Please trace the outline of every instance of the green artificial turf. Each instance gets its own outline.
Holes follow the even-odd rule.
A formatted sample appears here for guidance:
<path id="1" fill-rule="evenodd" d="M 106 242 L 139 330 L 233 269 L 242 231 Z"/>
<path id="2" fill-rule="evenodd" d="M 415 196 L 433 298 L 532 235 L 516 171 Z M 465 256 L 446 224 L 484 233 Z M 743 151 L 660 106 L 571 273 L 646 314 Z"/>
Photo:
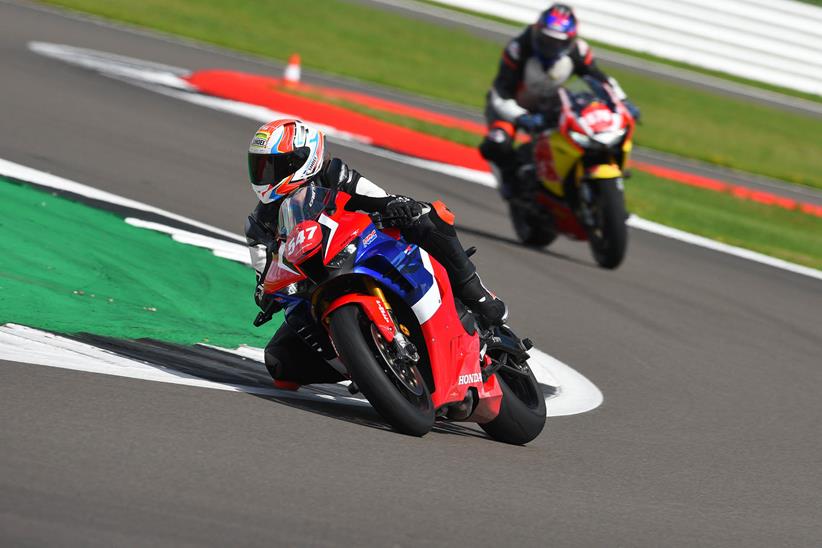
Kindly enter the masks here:
<path id="1" fill-rule="evenodd" d="M 182 344 L 207 343 L 224 347 L 236 347 L 241 344 L 263 347 L 281 319 L 256 330 L 250 323 L 258 311 L 253 301 L 254 274 L 248 267 L 216 256 L 210 251 L 176 242 L 168 235 L 131 226 L 117 215 L 0 178 L 0 294 L 0 324 L 11 322 L 61 333 L 87 333 L 129 339 L 148 338 Z"/>

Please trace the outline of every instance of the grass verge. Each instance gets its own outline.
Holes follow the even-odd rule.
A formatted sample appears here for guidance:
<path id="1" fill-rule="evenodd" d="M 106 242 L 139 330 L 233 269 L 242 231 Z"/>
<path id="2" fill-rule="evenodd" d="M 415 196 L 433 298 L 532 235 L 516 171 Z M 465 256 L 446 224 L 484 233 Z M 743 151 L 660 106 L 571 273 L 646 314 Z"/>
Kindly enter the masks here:
<path id="1" fill-rule="evenodd" d="M 626 194 L 629 210 L 641 217 L 729 244 L 739 246 L 810 267 L 822 269 L 822 218 L 752 202 L 742 201 L 730 195 L 682 185 L 639 172 L 634 171 L 632 178 L 626 182 Z"/>
<path id="2" fill-rule="evenodd" d="M 391 12 L 336 0 L 282 0 L 270 3 L 238 0 L 229 7 L 221 0 L 145 0 L 139 3 L 125 0 L 47 0 L 50 3 L 243 51 L 283 60 L 294 51 L 299 51 L 306 66 L 469 106 L 481 107 L 499 59 L 499 45 L 464 31 L 407 18 Z M 802 184 L 822 188 L 822 120 L 813 119 L 628 72 L 612 71 L 643 111 L 644 125 L 638 133 L 638 145 Z M 312 33 L 307 39 L 304 23 L 310 21 Z"/>

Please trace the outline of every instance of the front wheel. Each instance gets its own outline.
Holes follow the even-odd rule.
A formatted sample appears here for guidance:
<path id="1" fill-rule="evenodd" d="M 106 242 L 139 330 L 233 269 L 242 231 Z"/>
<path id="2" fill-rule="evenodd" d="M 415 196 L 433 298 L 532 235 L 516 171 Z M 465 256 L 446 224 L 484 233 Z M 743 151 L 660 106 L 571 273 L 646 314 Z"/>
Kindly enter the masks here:
<path id="1" fill-rule="evenodd" d="M 496 375 L 501 387 L 503 395 L 499 415 L 490 422 L 479 425 L 483 430 L 496 440 L 507 443 L 520 445 L 530 442 L 538 436 L 544 428 L 546 420 L 546 408 L 545 399 L 538 382 L 527 364 L 521 366 L 512 366 L 499 370 Z"/>
<path id="2" fill-rule="evenodd" d="M 330 331 L 334 346 L 353 380 L 363 394 L 382 417 L 399 432 L 420 437 L 430 431 L 434 423 L 434 411 L 430 393 L 416 365 L 402 363 L 393 359 L 387 343 L 357 305 L 344 305 L 330 314 Z"/>
<path id="3" fill-rule="evenodd" d="M 622 262 L 626 254 L 628 235 L 626 223 L 627 216 L 625 202 L 620 180 L 614 179 L 589 183 L 597 186 L 591 209 L 594 224 L 589 230 L 589 244 L 594 258 L 598 265 L 607 269 L 616 269 Z"/>

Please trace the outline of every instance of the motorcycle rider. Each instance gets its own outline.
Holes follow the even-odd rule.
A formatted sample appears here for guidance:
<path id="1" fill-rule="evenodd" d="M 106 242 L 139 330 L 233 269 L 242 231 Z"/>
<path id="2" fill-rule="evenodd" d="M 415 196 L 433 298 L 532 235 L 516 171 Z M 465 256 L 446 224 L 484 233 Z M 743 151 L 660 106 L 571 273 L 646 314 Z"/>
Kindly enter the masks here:
<path id="1" fill-rule="evenodd" d="M 615 79 L 609 77 L 597 67 L 592 50 L 586 42 L 577 36 L 577 19 L 571 7 L 556 2 L 538 16 L 537 21 L 508 43 L 503 51 L 497 74 L 487 95 L 485 113 L 489 130 L 479 148 L 481 155 L 490 163 L 498 182 L 503 198 L 508 199 L 516 192 L 517 176 L 517 161 L 513 146 L 516 129 L 535 131 L 556 126 L 559 116 L 558 90 L 573 74 L 610 85 L 619 99 L 624 101 L 627 97 Z M 632 104 L 625 103 L 637 119 L 640 113 Z"/>
<path id="2" fill-rule="evenodd" d="M 328 159 L 324 158 L 324 136 L 322 132 L 296 119 L 280 119 L 261 126 L 253 137 L 248 150 L 249 177 L 259 202 L 246 221 L 245 233 L 257 279 L 255 298 L 258 305 L 269 314 L 276 312 L 276 302 L 262 292 L 267 269 L 276 262 L 279 210 L 283 198 L 303 185 L 311 184 L 345 192 L 352 195 L 345 209 L 370 213 L 380 213 L 400 230 L 405 240 L 422 247 L 438 260 L 447 271 L 456 296 L 477 314 L 481 323 L 488 327 L 502 325 L 508 315 L 506 305 L 486 289 L 460 243 L 453 225 L 454 216 L 442 203 L 428 204 L 403 196 L 390 194 L 349 167 L 339 158 Z M 343 377 L 305 343 L 290 325 L 284 322 L 265 349 L 265 364 L 275 381 L 275 386 L 294 390 L 303 384 L 341 381 Z"/>

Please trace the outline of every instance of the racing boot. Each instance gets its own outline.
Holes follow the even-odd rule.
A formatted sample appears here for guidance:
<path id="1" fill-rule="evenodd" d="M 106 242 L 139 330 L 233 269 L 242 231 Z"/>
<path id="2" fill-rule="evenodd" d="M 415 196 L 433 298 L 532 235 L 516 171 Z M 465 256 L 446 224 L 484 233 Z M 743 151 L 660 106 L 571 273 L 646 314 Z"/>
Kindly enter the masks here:
<path id="1" fill-rule="evenodd" d="M 503 199 L 507 201 L 518 195 L 519 189 L 519 180 L 517 170 L 512 168 L 499 170 L 498 178 L 499 186 L 499 191 Z"/>
<path id="2" fill-rule="evenodd" d="M 488 328 L 500 326 L 504 324 L 508 316 L 508 309 L 504 302 L 498 298 L 483 285 L 479 276 L 475 272 L 469 279 L 454 289 L 459 299 L 475 313 L 483 326 Z"/>

